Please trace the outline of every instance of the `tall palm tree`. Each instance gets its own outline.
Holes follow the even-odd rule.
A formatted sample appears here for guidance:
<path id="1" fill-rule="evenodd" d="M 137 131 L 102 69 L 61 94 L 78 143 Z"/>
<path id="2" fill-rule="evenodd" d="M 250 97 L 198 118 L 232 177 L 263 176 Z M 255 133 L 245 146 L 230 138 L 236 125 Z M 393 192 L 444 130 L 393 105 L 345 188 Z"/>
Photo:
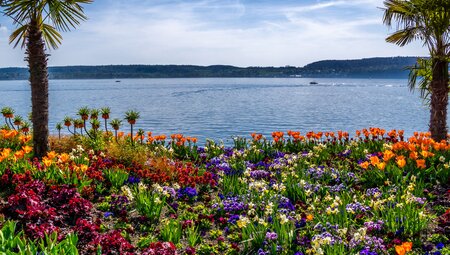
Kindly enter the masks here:
<path id="1" fill-rule="evenodd" d="M 400 46 L 404 46 L 409 43 L 418 39 L 422 41 L 429 51 L 431 60 L 432 75 L 428 90 L 430 93 L 430 119 L 429 128 L 433 139 L 439 141 L 446 138 L 447 134 L 447 113 L 449 86 L 449 76 L 448 71 L 450 52 L 450 0 L 384 0 L 384 23 L 390 27 L 394 21 L 397 23 L 397 31 L 386 38 L 387 42 L 394 43 Z"/>
<path id="2" fill-rule="evenodd" d="M 48 84 L 47 57 L 46 48 L 56 49 L 61 44 L 62 38 L 60 32 L 69 31 L 74 28 L 87 18 L 84 13 L 81 4 L 87 4 L 92 2 L 92 0 L 3 0 L 2 5 L 5 11 L 5 15 L 11 17 L 17 28 L 10 36 L 10 43 L 14 43 L 14 48 L 20 44 L 22 48 L 26 48 L 26 60 L 29 66 L 32 101 L 33 143 L 35 156 L 40 158 L 46 154 L 48 150 Z"/>

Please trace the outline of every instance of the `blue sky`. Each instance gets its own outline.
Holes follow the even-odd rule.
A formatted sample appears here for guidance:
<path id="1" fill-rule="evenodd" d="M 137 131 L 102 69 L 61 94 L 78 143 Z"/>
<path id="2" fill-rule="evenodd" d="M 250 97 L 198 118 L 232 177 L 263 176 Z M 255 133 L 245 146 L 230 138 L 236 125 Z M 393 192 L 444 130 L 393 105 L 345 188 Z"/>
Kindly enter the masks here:
<path id="1" fill-rule="evenodd" d="M 68 65 L 131 64 L 192 64 L 201 65 L 224 64 L 240 66 L 302 66 L 314 61 L 328 59 L 349 59 L 380 56 L 411 56 L 426 55 L 426 49 L 418 42 L 401 48 L 385 42 L 385 38 L 392 30 L 382 24 L 382 0 L 210 0 L 98 0 L 84 9 L 90 18 L 76 30 L 63 34 L 64 40 L 60 48 L 50 52 L 49 65 L 55 66 Z M 0 17 L 0 67 L 13 66 L 25 66 L 23 51 L 8 45 L 8 37 L 14 27 L 7 17 Z"/>

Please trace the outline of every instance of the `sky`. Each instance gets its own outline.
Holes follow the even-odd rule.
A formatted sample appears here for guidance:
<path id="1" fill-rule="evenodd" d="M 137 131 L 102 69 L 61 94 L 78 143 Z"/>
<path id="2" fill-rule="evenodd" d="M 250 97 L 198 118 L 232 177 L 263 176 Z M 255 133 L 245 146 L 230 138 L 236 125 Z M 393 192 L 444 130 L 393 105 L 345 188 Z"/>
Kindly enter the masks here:
<path id="1" fill-rule="evenodd" d="M 211 65 L 219 64 L 241 66 L 303 66 L 311 62 L 328 59 L 355 59 L 371 57 L 400 56 L 422 56 L 428 53 L 419 41 L 403 47 L 385 42 L 385 38 L 394 31 L 395 27 L 390 28 L 382 24 L 383 9 L 383 0 L 95 0 L 93 4 L 85 5 L 85 11 L 89 19 L 81 24 L 76 30 L 62 33 L 64 39 L 62 45 L 56 50 L 49 51 L 49 66 L 84 65 L 138 64 L 178 64 Z M 20 47 L 15 49 L 8 42 L 8 36 L 15 29 L 9 17 L 0 17 L 0 67 L 26 66 L 24 51 Z"/>

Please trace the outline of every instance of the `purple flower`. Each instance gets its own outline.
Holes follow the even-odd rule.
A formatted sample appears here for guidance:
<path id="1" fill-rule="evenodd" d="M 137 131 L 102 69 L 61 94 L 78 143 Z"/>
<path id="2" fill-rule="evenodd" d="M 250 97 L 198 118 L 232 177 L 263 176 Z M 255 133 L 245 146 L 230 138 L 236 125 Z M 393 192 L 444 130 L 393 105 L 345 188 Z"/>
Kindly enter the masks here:
<path id="1" fill-rule="evenodd" d="M 266 235 L 266 239 L 270 241 L 275 240 L 279 237 L 278 236 L 276 232 L 267 232 Z"/>
<path id="2" fill-rule="evenodd" d="M 113 214 L 112 212 L 105 212 L 104 215 L 105 218 L 107 218 L 114 215 Z"/>
<path id="3" fill-rule="evenodd" d="M 197 190 L 195 188 L 189 187 L 185 187 L 187 188 L 183 188 L 179 190 L 178 191 L 178 198 L 182 198 L 187 196 L 187 197 L 191 199 L 197 196 L 198 196 Z"/>
<path id="4" fill-rule="evenodd" d="M 129 176 L 127 181 L 124 183 L 132 184 L 136 184 L 140 182 L 140 178 L 139 177 Z"/>

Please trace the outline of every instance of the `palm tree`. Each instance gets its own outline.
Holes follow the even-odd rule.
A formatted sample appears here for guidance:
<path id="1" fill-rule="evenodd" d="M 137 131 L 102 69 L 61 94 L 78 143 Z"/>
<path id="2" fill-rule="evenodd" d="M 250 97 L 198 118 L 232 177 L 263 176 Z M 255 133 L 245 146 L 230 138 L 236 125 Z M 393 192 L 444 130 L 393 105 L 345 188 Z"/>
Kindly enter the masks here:
<path id="1" fill-rule="evenodd" d="M 72 28 L 74 28 L 87 18 L 84 13 L 81 4 L 87 4 L 92 2 L 92 0 L 38 0 L 34 1 L 26 0 L 3 0 L 2 6 L 4 7 L 6 15 L 12 18 L 14 23 L 18 28 L 10 35 L 10 43 L 14 43 L 14 48 L 21 44 L 22 48 L 26 48 L 26 58 L 29 68 L 32 99 L 32 114 L 34 155 L 40 158 L 48 152 L 48 82 L 47 59 L 46 46 L 50 48 L 56 49 L 62 40 L 61 31 L 68 31 Z"/>
<path id="2" fill-rule="evenodd" d="M 110 116 L 111 111 L 109 107 L 104 107 L 100 109 L 102 118 L 104 119 L 105 129 L 106 132 L 108 132 L 107 124 L 107 120 L 111 117 Z"/>
<path id="3" fill-rule="evenodd" d="M 430 118 L 429 129 L 434 140 L 439 141 L 447 138 L 447 113 L 449 86 L 449 77 L 448 70 L 450 54 L 450 1 L 446 0 L 384 0 L 384 23 L 390 27 L 395 20 L 398 30 L 385 39 L 387 42 L 394 43 L 400 46 L 404 46 L 409 43 L 417 39 L 422 40 L 424 44 L 429 50 L 431 61 L 432 74 L 428 90 L 430 94 Z"/>
<path id="4" fill-rule="evenodd" d="M 63 127 L 62 123 L 58 123 L 56 124 L 56 128 L 58 131 L 58 139 L 61 139 L 61 131 Z"/>
<path id="5" fill-rule="evenodd" d="M 12 108 L 8 107 L 5 107 L 1 109 L 1 112 L 5 119 L 6 126 L 9 128 L 7 129 L 11 128 L 10 125 L 14 128 L 14 127 L 11 122 L 11 120 L 14 116 L 14 110 Z M 9 123 L 8 121 L 9 119 Z"/>
<path id="6" fill-rule="evenodd" d="M 123 122 L 119 119 L 115 118 L 116 119 L 112 119 L 110 123 L 111 127 L 113 128 L 115 132 L 115 137 L 117 143 L 118 138 L 117 131 L 119 130 L 122 123 Z"/>
<path id="7" fill-rule="evenodd" d="M 140 113 L 136 111 L 130 110 L 126 112 L 125 113 L 125 118 L 130 125 L 131 127 L 131 143 L 134 144 L 133 135 L 133 126 L 135 125 L 136 121 L 136 120 L 140 118 Z"/>

